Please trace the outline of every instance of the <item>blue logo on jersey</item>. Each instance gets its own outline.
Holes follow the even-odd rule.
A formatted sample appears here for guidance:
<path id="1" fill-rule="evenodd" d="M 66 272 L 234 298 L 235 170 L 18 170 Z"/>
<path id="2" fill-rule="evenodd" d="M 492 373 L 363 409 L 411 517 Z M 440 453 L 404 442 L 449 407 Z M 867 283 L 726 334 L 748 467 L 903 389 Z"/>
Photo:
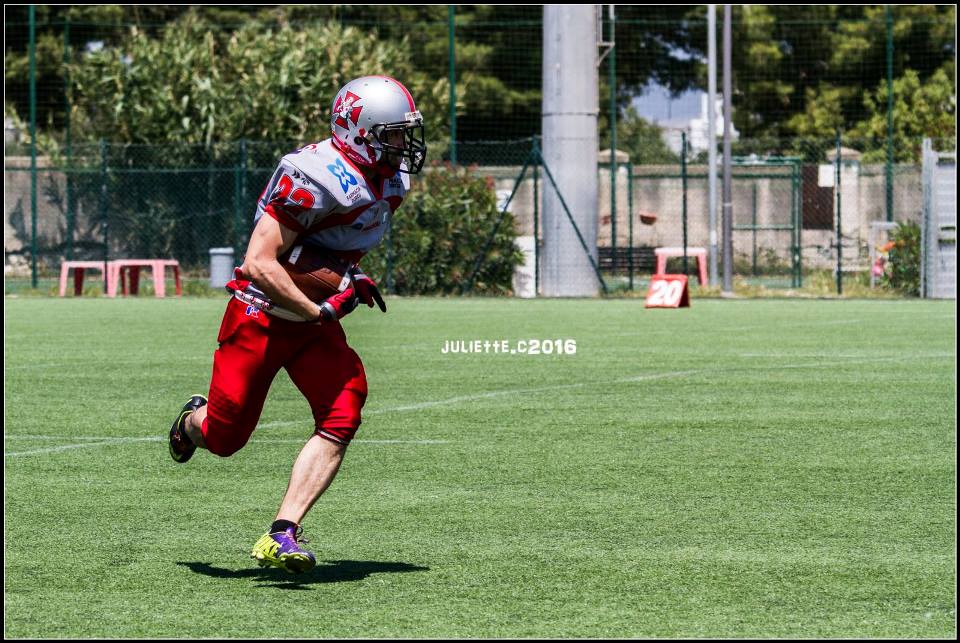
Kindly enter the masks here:
<path id="1" fill-rule="evenodd" d="M 346 195 L 351 185 L 358 185 L 357 179 L 351 174 L 347 170 L 342 161 L 342 159 L 338 158 L 335 163 L 327 166 L 327 169 L 339 180 L 341 188 Z"/>

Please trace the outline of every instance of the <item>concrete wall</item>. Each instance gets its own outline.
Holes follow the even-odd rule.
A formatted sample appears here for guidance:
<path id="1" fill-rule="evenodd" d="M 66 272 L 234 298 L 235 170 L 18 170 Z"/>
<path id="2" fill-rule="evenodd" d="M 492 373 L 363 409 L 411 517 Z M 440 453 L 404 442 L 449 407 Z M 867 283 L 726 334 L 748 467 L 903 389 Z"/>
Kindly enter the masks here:
<path id="1" fill-rule="evenodd" d="M 682 244 L 682 186 L 677 165 L 634 167 L 633 246 L 673 246 Z M 870 221 L 886 221 L 885 173 L 883 164 L 846 168 L 841 178 L 844 235 L 855 241 L 845 249 L 845 263 L 867 262 Z M 7 157 L 4 179 L 4 270 L 6 275 L 28 275 L 31 240 L 29 157 Z M 753 188 L 755 184 L 758 224 L 788 223 L 791 194 L 790 182 L 782 179 L 743 179 L 734 181 L 734 223 L 751 223 L 753 211 Z M 37 189 L 38 246 L 52 250 L 63 246 L 66 235 L 65 174 L 49 169 L 48 160 L 39 157 Z M 894 197 L 896 221 L 920 221 L 922 216 L 922 179 L 920 166 L 903 166 L 896 169 Z M 688 179 L 688 246 L 708 246 L 707 182 L 705 178 Z M 833 230 L 803 230 L 804 266 L 832 267 L 836 263 L 830 247 L 834 242 Z M 534 189 L 533 170 L 531 166 L 511 205 L 520 235 L 533 235 Z M 598 179 L 598 246 L 611 245 L 610 188 L 609 169 L 601 167 Z M 625 166 L 617 172 L 617 246 L 629 246 L 627 177 Z M 493 178 L 498 193 L 508 196 L 522 167 L 518 166 L 480 167 L 477 172 Z M 75 240 L 98 241 L 100 232 L 94 217 L 78 202 Z M 771 248 L 787 261 L 790 233 L 759 232 L 757 238 L 758 246 Z M 753 242 L 752 233 L 739 231 L 734 236 L 735 252 L 750 254 Z M 47 269 L 57 270 L 61 256 L 55 250 L 38 257 Z M 641 225 L 640 213 L 653 213 L 658 216 L 655 225 Z M 704 175 L 704 166 L 690 166 L 689 175 Z M 539 175 L 541 198 L 546 178 L 542 170 Z"/>
<path id="2" fill-rule="evenodd" d="M 638 166 L 633 168 L 633 246 L 681 246 L 683 241 L 683 189 L 677 165 L 663 166 Z M 886 181 L 883 165 L 844 167 L 841 177 L 842 228 L 845 239 L 844 260 L 848 265 L 867 262 L 870 222 L 886 220 Z M 783 178 L 737 178 L 737 174 L 784 174 L 783 170 L 758 167 L 737 169 L 734 174 L 733 205 L 735 225 L 751 224 L 756 210 L 756 224 L 791 224 L 792 182 Z M 708 183 L 705 177 L 706 166 L 688 166 L 688 177 L 687 188 L 687 242 L 689 246 L 708 246 Z M 920 166 L 902 166 L 897 168 L 894 179 L 894 208 L 896 221 L 921 221 L 923 196 Z M 801 234 L 804 266 L 832 267 L 837 262 L 833 253 L 834 230 L 804 229 Z M 510 208 L 516 219 L 519 234 L 533 234 L 533 174 L 532 167 L 518 189 Z M 606 167 L 599 170 L 598 223 L 598 246 L 611 246 L 610 175 Z M 629 210 L 627 168 L 621 167 L 617 179 L 617 247 L 629 246 Z M 790 231 L 757 231 L 757 246 L 772 249 L 783 261 L 789 261 Z M 509 194 L 522 167 L 479 167 L 479 173 L 493 177 L 498 193 Z M 734 231 L 734 253 L 750 254 L 754 243 L 753 232 Z M 642 225 L 640 213 L 656 214 L 657 218 L 654 225 Z M 718 193 L 718 239 L 721 207 Z M 546 179 L 541 171 L 540 184 Z"/>
<path id="3" fill-rule="evenodd" d="M 32 240 L 31 186 L 30 157 L 6 157 L 4 179 L 4 274 L 8 276 L 20 276 L 29 275 Z M 37 247 L 55 246 L 64 243 L 66 232 L 65 197 L 65 173 L 49 170 L 49 161 L 45 158 L 37 158 Z M 56 267 L 41 265 L 41 269 L 58 269 L 59 259 Z M 48 261 L 39 255 L 38 260 Z"/>

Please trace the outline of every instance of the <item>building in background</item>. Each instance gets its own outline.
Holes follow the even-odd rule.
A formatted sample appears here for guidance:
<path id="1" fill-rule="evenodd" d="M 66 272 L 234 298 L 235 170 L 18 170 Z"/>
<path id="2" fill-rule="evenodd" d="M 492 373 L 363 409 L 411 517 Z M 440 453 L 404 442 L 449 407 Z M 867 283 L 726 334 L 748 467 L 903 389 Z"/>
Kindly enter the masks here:
<path id="1" fill-rule="evenodd" d="M 704 92 L 690 92 L 699 96 L 700 112 L 698 116 L 692 118 L 676 119 L 671 122 L 661 124 L 664 141 L 671 151 L 679 155 L 681 151 L 682 139 L 682 134 L 686 133 L 690 153 L 695 155 L 708 149 L 710 138 L 708 112 L 708 95 Z M 719 94 L 714 105 L 715 115 L 715 140 L 722 141 L 724 124 L 723 113 L 723 99 Z M 733 141 L 737 141 L 740 133 L 731 124 L 731 135 Z"/>

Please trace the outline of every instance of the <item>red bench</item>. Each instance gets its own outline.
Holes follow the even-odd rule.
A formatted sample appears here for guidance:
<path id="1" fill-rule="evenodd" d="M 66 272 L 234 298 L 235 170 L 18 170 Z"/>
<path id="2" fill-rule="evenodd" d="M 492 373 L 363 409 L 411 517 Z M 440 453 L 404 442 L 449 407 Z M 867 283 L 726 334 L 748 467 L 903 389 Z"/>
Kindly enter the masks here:
<path id="1" fill-rule="evenodd" d="M 130 284 L 129 293 L 134 295 L 138 293 L 139 283 L 139 272 L 142 267 L 147 267 L 151 269 L 155 294 L 156 297 L 165 297 L 165 267 L 173 267 L 176 293 L 177 297 L 183 294 L 179 274 L 179 263 L 175 260 L 153 259 L 123 259 L 109 262 L 110 275 L 108 282 L 108 296 L 116 297 L 119 284 L 123 295 L 128 294 L 126 274 L 129 273 Z"/>
<path id="2" fill-rule="evenodd" d="M 683 257 L 684 253 L 684 247 L 659 247 L 654 250 L 656 257 L 656 274 L 665 274 L 666 270 L 667 259 L 673 257 Z M 698 278 L 701 285 L 708 283 L 707 274 L 707 256 L 706 249 L 702 247 L 688 247 L 686 249 L 686 254 L 688 258 L 696 258 L 698 265 Z"/>
<path id="3" fill-rule="evenodd" d="M 59 288 L 59 296 L 64 297 L 66 293 L 69 271 L 74 269 L 74 292 L 76 296 L 82 295 L 82 288 L 85 269 L 99 269 L 104 276 L 108 276 L 109 263 L 106 270 L 104 261 L 64 261 L 61 265 L 60 281 Z"/>
<path id="4" fill-rule="evenodd" d="M 178 261 L 163 259 L 121 259 L 107 262 L 105 271 L 103 261 L 65 261 L 61 264 L 60 285 L 60 296 L 65 297 L 69 271 L 74 269 L 74 291 L 77 296 L 81 295 L 85 269 L 97 269 L 104 273 L 107 280 L 107 297 L 117 297 L 118 285 L 123 295 L 128 294 L 127 278 L 129 274 L 129 294 L 138 294 L 140 269 L 146 267 L 151 269 L 156 297 L 165 297 L 165 268 L 173 267 L 176 295 L 182 295 Z"/>

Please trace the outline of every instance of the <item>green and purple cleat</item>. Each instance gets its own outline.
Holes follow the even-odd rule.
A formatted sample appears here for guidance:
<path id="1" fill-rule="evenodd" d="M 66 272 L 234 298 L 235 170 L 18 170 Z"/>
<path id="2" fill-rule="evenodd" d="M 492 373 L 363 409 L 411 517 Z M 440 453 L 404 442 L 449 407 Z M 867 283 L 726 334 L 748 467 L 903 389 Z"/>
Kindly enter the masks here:
<path id="1" fill-rule="evenodd" d="M 314 554 L 301 548 L 299 544 L 309 542 L 302 537 L 302 527 L 295 528 L 291 527 L 285 531 L 265 534 L 256 542 L 251 553 L 251 557 L 256 559 L 259 567 L 272 566 L 281 568 L 290 573 L 298 574 L 309 571 L 317 564 Z"/>

